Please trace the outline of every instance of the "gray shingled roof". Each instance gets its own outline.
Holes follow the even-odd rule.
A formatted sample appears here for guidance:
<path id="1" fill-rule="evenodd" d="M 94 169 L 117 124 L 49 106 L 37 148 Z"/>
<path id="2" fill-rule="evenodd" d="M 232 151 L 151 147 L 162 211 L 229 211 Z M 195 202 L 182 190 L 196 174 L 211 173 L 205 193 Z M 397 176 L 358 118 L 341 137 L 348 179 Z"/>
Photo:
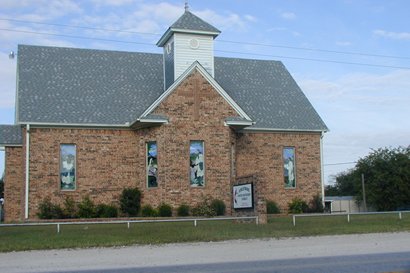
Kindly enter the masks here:
<path id="1" fill-rule="evenodd" d="M 170 28 L 173 29 L 196 30 L 197 31 L 215 32 L 220 33 L 220 31 L 216 28 L 203 20 L 195 15 L 188 11 L 185 11 L 183 15 L 174 23 L 172 24 Z"/>
<path id="2" fill-rule="evenodd" d="M 163 92 L 163 73 L 162 54 L 139 53 L 98 50 L 32 46 L 19 46 L 18 73 L 18 122 L 23 123 L 31 122 L 94 125 L 109 125 L 118 126 L 135 121 Z M 319 131 L 328 129 L 281 62 L 215 57 L 215 79 L 233 99 L 256 123 L 253 127 L 270 129 Z"/>
<path id="3" fill-rule="evenodd" d="M 162 36 L 157 43 L 158 46 L 163 46 L 168 40 L 174 32 L 186 32 L 200 34 L 204 32 L 211 34 L 215 37 L 221 32 L 216 28 L 203 20 L 190 12 L 186 10 L 182 16 L 174 23 L 172 24 Z"/>
<path id="4" fill-rule="evenodd" d="M 21 126 L 19 125 L 0 125 L 0 146 L 9 146 L 22 145 L 22 133 Z"/>
<path id="5" fill-rule="evenodd" d="M 250 128 L 269 128 L 289 130 L 327 130 L 326 126 L 322 120 L 283 64 L 279 61 L 255 60 L 232 58 L 225 58 L 219 57 L 215 59 L 215 79 L 224 89 L 256 123 Z"/>
<path id="6" fill-rule="evenodd" d="M 18 49 L 18 121 L 23 123 L 28 122 L 62 123 L 71 124 L 98 124 L 117 125 L 135 121 L 142 113 L 163 91 L 163 78 L 162 55 L 145 53 L 135 53 L 111 51 L 20 45 Z"/>

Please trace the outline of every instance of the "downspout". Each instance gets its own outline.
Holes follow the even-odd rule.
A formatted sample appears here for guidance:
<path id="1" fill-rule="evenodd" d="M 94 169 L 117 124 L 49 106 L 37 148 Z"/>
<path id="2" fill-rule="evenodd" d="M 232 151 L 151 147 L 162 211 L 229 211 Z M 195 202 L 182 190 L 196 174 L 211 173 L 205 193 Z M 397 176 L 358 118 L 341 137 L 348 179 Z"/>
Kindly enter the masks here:
<path id="1" fill-rule="evenodd" d="M 323 154 L 323 141 L 324 133 L 322 130 L 320 140 L 320 155 L 321 173 L 321 182 L 322 200 L 322 204 L 324 208 L 325 206 L 325 195 L 324 178 L 324 171 Z"/>
<path id="2" fill-rule="evenodd" d="M 30 124 L 27 124 L 26 129 L 26 163 L 25 182 L 25 219 L 28 219 L 29 217 L 29 174 L 29 170 L 30 144 Z"/>

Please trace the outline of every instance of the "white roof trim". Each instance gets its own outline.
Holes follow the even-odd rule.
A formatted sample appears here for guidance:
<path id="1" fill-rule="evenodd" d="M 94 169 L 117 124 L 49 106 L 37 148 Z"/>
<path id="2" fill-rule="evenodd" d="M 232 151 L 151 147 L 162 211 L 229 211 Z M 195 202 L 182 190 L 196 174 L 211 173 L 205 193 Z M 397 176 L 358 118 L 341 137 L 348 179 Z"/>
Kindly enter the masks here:
<path id="1" fill-rule="evenodd" d="M 245 112 L 226 92 L 200 64 L 198 61 L 196 61 L 182 74 L 178 78 L 159 98 L 143 112 L 139 119 L 145 117 L 149 114 L 167 97 L 195 70 L 196 69 L 229 104 L 241 117 L 247 120 L 251 121 L 251 119 Z"/>
<path id="2" fill-rule="evenodd" d="M 225 121 L 225 124 L 229 126 L 250 126 L 255 124 L 255 122 L 251 121 Z"/>
<path id="3" fill-rule="evenodd" d="M 28 124 L 33 126 L 56 127 L 80 127 L 99 128 L 129 128 L 131 124 L 128 122 L 124 124 L 96 124 L 76 123 L 54 123 L 34 122 L 27 122 L 21 121 L 17 123 L 20 125 L 24 125 Z"/>
<path id="4" fill-rule="evenodd" d="M 166 119 L 149 119 L 141 118 L 136 121 L 138 121 L 142 123 L 168 123 L 168 120 Z"/>
<path id="5" fill-rule="evenodd" d="M 253 127 L 249 128 L 245 128 L 242 130 L 252 132 L 252 131 L 257 132 L 312 132 L 316 133 L 323 132 L 328 132 L 328 130 L 322 130 L 316 129 L 318 130 L 306 129 L 290 129 L 272 128 L 262 128 Z"/>
<path id="6" fill-rule="evenodd" d="M 192 30 L 188 29 L 172 28 L 168 28 L 168 29 L 159 40 L 156 44 L 156 45 L 161 47 L 162 46 L 165 44 L 172 35 L 172 34 L 176 32 L 181 33 L 197 34 L 202 35 L 209 35 L 214 36 L 214 38 L 220 34 L 222 32 L 210 31 Z"/>
<path id="7" fill-rule="evenodd" d="M 24 145 L 20 144 L 14 144 L 0 143 L 0 151 L 5 151 L 5 147 L 21 147 Z"/>

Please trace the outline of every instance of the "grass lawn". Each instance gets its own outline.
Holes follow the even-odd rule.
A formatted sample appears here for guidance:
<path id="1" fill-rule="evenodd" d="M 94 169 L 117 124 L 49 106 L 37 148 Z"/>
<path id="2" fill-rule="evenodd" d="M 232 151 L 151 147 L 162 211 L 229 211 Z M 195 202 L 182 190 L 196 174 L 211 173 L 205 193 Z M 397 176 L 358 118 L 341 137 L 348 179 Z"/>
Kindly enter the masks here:
<path id="1" fill-rule="evenodd" d="M 155 244 L 208 241 L 216 241 L 236 239 L 271 238 L 307 236 L 364 233 L 410 231 L 410 213 L 403 213 L 403 219 L 399 220 L 398 215 L 352 215 L 348 224 L 346 216 L 316 217 L 309 217 L 297 218 L 295 228 L 292 224 L 292 216 L 270 217 L 267 225 L 255 225 L 255 223 L 238 223 L 231 221 L 220 221 L 198 222 L 198 226 L 194 227 L 192 222 L 156 223 L 141 223 L 131 224 L 130 229 L 124 224 L 76 225 L 63 225 L 58 235 L 56 231 L 56 226 L 33 226 L 11 227 L 0 227 L 0 252 L 16 251 L 40 249 L 75 248 L 110 246 L 121 246 L 137 244 Z"/>

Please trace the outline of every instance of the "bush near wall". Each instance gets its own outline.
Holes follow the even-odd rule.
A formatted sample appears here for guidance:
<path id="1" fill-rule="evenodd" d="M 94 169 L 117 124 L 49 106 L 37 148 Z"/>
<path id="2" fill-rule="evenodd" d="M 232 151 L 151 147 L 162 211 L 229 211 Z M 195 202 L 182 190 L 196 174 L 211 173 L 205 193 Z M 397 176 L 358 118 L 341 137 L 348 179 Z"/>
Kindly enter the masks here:
<path id="1" fill-rule="evenodd" d="M 267 214 L 279 214 L 280 212 L 280 210 L 276 202 L 271 200 L 267 200 L 266 203 Z"/>
<path id="2" fill-rule="evenodd" d="M 289 213 L 297 214 L 298 213 L 320 213 L 324 212 L 324 210 L 321 197 L 318 195 L 314 195 L 309 203 L 309 205 L 303 200 L 299 198 L 294 198 L 289 204 Z"/>
<path id="3" fill-rule="evenodd" d="M 48 197 L 44 198 L 44 200 L 40 203 L 37 216 L 41 219 L 64 219 L 87 218 L 114 218 L 118 217 L 118 208 L 114 205 L 100 204 L 95 206 L 92 200 L 87 196 L 86 196 L 78 206 L 76 204 L 72 198 L 68 197 L 65 199 L 63 208 L 59 205 L 52 203 Z"/>
<path id="4" fill-rule="evenodd" d="M 171 217 L 172 215 L 172 208 L 169 204 L 163 203 L 158 207 L 158 212 L 159 216 L 164 217 Z"/>
<path id="5" fill-rule="evenodd" d="M 133 216 L 131 217 L 137 216 L 141 206 L 141 199 L 142 195 L 140 190 L 137 188 L 125 188 L 122 192 L 120 198 L 120 207 L 121 211 L 129 216 Z"/>
<path id="6" fill-rule="evenodd" d="M 141 216 L 144 217 L 157 217 L 158 215 L 158 211 L 154 209 L 151 205 L 146 205 L 142 206 L 141 212 Z"/>
<path id="7" fill-rule="evenodd" d="M 296 197 L 288 204 L 289 209 L 289 213 L 296 214 L 304 213 L 308 212 L 308 206 L 306 202 L 300 198 Z"/>
<path id="8" fill-rule="evenodd" d="M 226 208 L 225 203 L 221 200 L 217 199 L 213 199 L 210 205 L 210 206 L 215 212 L 217 216 L 221 216 L 226 214 L 225 213 Z"/>
<path id="9" fill-rule="evenodd" d="M 37 216 L 41 219 L 60 219 L 64 218 L 63 211 L 61 207 L 52 203 L 49 197 L 46 197 L 39 205 Z"/>
<path id="10" fill-rule="evenodd" d="M 182 204 L 178 207 L 177 211 L 177 215 L 183 217 L 189 216 L 190 211 L 190 207 L 186 204 Z"/>
<path id="11" fill-rule="evenodd" d="M 191 212 L 193 216 L 203 216 L 207 217 L 220 216 L 225 214 L 226 205 L 225 204 L 222 200 L 216 199 L 212 199 L 212 201 L 209 197 L 204 199 L 204 201 L 200 203 L 191 210 Z"/>

